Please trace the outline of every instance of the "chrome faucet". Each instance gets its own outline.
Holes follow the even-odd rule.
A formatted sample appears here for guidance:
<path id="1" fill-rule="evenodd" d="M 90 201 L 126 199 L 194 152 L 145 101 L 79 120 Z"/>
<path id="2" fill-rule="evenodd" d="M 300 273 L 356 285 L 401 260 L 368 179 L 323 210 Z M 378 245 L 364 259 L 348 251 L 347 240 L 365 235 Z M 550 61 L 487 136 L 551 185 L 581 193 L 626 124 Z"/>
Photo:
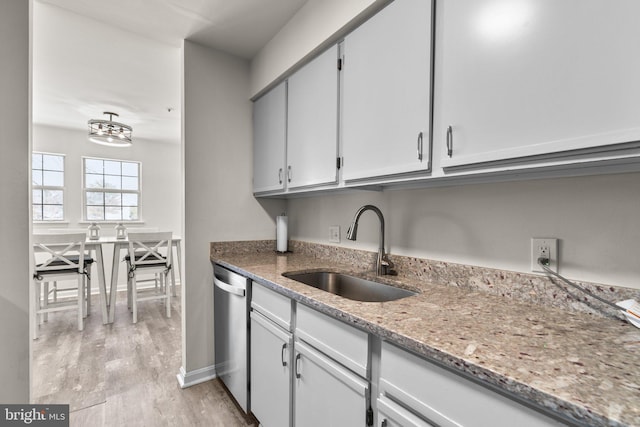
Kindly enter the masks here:
<path id="1" fill-rule="evenodd" d="M 359 218 L 365 211 L 370 210 L 376 213 L 380 221 L 379 248 L 376 263 L 376 271 L 377 275 L 384 275 L 397 274 L 393 270 L 393 265 L 385 253 L 385 226 L 383 214 L 377 206 L 369 205 L 365 205 L 358 209 L 351 224 L 348 229 L 346 238 L 350 240 L 355 241 L 357 237 L 357 231 Z"/>

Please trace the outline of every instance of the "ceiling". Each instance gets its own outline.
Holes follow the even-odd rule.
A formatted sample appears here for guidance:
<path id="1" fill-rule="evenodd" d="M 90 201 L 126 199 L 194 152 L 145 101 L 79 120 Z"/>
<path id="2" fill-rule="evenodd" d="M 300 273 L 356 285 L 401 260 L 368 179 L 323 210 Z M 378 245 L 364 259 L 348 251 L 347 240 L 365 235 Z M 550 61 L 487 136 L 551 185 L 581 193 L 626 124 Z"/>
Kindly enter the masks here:
<path id="1" fill-rule="evenodd" d="M 87 131 L 88 119 L 104 118 L 103 111 L 112 111 L 120 115 L 118 120 L 133 127 L 134 144 L 136 138 L 175 143 L 180 143 L 180 48 L 184 38 L 247 59 L 251 59 L 308 0 L 34 0 L 33 26 L 33 123 Z"/>

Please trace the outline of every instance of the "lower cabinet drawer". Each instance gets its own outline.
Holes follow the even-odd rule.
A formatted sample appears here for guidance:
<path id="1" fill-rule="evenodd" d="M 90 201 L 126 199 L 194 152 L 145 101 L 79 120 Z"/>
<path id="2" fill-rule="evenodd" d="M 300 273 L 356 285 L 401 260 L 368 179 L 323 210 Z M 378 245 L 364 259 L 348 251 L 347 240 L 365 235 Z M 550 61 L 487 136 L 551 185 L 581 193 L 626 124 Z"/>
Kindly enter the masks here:
<path id="1" fill-rule="evenodd" d="M 301 340 L 314 347 L 345 366 L 364 378 L 367 378 L 368 354 L 368 334 L 345 323 L 330 317 L 306 306 L 298 304 L 295 335 Z"/>
<path id="2" fill-rule="evenodd" d="M 291 331 L 291 300 L 287 297 L 265 287 L 254 281 L 252 285 L 252 293 L 251 308 L 259 312 L 287 331 Z"/>
<path id="3" fill-rule="evenodd" d="M 383 342 L 381 354 L 379 393 L 381 397 L 396 402 L 417 414 L 425 421 L 431 424 L 443 427 L 471 427 L 475 426 L 510 427 L 514 426 L 523 427 L 558 426 L 564 425 L 545 415 L 506 397 L 391 344 Z"/>

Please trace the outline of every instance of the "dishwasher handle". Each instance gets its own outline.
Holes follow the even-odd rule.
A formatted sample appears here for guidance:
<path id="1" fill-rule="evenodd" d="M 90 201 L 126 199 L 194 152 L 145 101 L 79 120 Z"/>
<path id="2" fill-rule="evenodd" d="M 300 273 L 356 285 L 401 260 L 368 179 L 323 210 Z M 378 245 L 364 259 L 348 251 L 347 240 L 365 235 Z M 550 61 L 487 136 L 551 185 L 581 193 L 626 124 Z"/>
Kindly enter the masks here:
<path id="1" fill-rule="evenodd" d="M 243 297 L 245 296 L 245 289 L 234 286 L 226 283 L 220 280 L 216 277 L 214 275 L 214 284 L 220 289 L 228 293 L 229 293 Z"/>

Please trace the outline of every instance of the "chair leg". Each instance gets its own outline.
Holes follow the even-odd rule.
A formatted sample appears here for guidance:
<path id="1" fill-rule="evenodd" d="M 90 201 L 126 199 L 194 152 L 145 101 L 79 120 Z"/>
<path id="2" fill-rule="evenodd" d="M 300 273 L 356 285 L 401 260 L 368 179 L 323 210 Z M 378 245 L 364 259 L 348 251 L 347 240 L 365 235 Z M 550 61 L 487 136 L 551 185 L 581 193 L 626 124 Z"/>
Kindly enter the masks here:
<path id="1" fill-rule="evenodd" d="M 134 324 L 137 323 L 137 290 L 136 275 L 134 271 L 131 281 L 132 292 L 131 293 L 132 302 L 133 322 Z"/>
<path id="2" fill-rule="evenodd" d="M 91 307 L 91 281 L 90 276 L 86 275 L 85 277 L 86 283 L 86 306 L 87 304 L 86 315 L 88 316 L 90 315 Z"/>
<path id="3" fill-rule="evenodd" d="M 81 331 L 84 329 L 84 310 L 85 306 L 83 301 L 84 299 L 84 284 L 83 275 L 78 275 L 78 289 L 77 293 L 78 315 L 78 330 Z"/>
<path id="4" fill-rule="evenodd" d="M 43 283 L 44 287 L 44 297 L 42 300 L 42 306 L 45 310 L 48 308 L 49 292 L 49 282 L 45 282 Z M 48 314 L 49 313 L 45 312 L 43 314 L 39 316 L 39 323 L 44 322 L 48 322 Z M 40 287 L 38 287 L 39 292 L 40 291 Z"/>
<path id="5" fill-rule="evenodd" d="M 173 268 L 171 270 L 171 277 L 172 295 L 174 297 L 176 297 L 176 287 L 175 272 Z"/>
<path id="6" fill-rule="evenodd" d="M 166 314 L 167 318 L 171 318 L 171 287 L 169 283 L 168 282 L 168 273 L 164 273 L 164 287 L 166 298 L 165 304 L 166 306 Z"/>
<path id="7" fill-rule="evenodd" d="M 32 320 L 31 324 L 32 330 L 32 337 L 34 340 L 38 338 L 39 319 L 40 317 L 39 310 L 40 312 L 40 283 L 34 280 L 34 308 L 32 312 Z"/>

